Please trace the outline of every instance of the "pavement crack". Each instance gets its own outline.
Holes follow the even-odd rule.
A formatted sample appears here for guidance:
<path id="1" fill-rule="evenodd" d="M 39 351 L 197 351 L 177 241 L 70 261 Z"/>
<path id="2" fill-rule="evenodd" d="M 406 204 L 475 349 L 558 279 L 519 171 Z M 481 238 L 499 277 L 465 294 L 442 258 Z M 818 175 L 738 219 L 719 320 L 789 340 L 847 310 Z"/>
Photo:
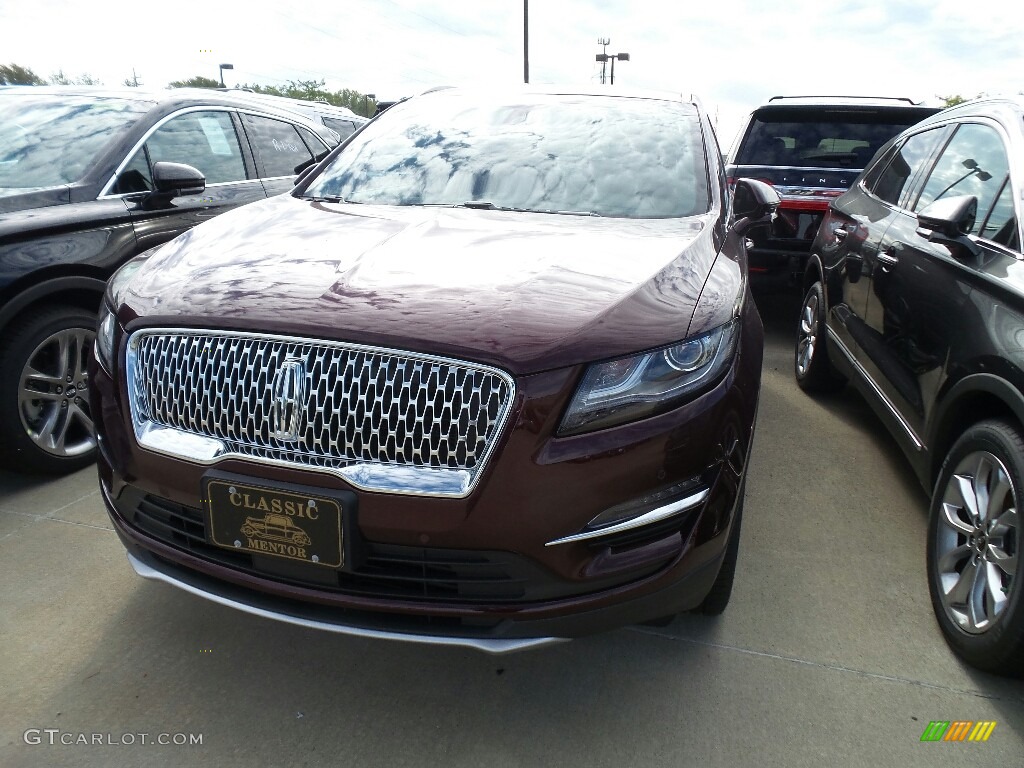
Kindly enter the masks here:
<path id="1" fill-rule="evenodd" d="M 758 657 L 765 658 L 855 675 L 865 678 L 907 685 L 993 700 L 1024 703 L 1024 697 L 1009 696 L 974 690 L 962 689 L 915 679 L 866 671 L 831 663 L 808 660 L 798 657 L 694 639 L 666 634 L 641 627 L 628 627 L 630 631 L 665 639 Z"/>

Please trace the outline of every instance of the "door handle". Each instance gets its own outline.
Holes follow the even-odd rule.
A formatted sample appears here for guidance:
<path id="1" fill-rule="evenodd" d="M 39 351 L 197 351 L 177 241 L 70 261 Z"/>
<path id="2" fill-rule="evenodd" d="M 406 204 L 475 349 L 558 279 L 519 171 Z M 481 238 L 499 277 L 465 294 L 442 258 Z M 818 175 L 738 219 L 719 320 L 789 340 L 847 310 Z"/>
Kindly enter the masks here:
<path id="1" fill-rule="evenodd" d="M 831 231 L 837 243 L 842 243 L 846 238 L 849 233 L 844 226 L 837 226 Z"/>
<path id="2" fill-rule="evenodd" d="M 899 260 L 896 254 L 898 249 L 895 245 L 891 245 L 883 252 L 879 252 L 876 257 L 880 265 L 884 268 L 888 268 L 896 266 L 898 264 Z"/>

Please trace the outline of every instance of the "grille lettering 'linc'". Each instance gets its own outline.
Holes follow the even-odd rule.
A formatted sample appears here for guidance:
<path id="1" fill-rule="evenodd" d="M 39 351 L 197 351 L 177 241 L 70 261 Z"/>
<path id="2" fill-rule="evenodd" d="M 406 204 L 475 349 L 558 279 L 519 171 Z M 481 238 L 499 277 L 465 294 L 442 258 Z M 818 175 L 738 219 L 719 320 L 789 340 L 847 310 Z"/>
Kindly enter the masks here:
<path id="1" fill-rule="evenodd" d="M 499 370 L 458 361 L 348 344 L 303 339 L 209 332 L 142 331 L 131 337 L 129 375 L 137 421 L 221 441 L 231 453 L 328 468 L 354 464 L 387 465 L 448 470 L 479 470 L 510 409 L 515 387 L 511 377 Z M 280 368 L 301 360 L 305 373 L 298 440 L 275 438 L 271 421 L 275 395 L 272 385 Z"/>

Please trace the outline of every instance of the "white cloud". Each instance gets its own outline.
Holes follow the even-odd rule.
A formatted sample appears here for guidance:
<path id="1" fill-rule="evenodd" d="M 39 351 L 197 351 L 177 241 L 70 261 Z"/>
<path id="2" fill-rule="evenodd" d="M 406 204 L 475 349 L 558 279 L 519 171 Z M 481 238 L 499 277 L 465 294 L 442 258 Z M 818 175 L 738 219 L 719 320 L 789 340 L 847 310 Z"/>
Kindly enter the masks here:
<path id="1" fill-rule="evenodd" d="M 719 112 L 722 143 L 728 144 L 744 113 L 773 94 L 850 93 L 934 99 L 937 94 L 1019 91 L 1024 62 L 1024 7 L 998 0 L 942 0 L 889 2 L 792 0 L 782 3 L 737 0 L 691 5 L 618 0 L 535 0 L 530 7 L 530 68 L 532 81 L 597 84 L 597 37 L 611 37 L 609 52 L 629 51 L 632 59 L 616 66 L 617 85 L 698 93 L 711 113 Z M 85 71 L 115 86 L 136 71 L 147 86 L 163 87 L 169 81 L 200 74 L 216 78 L 220 62 L 234 63 L 228 82 L 279 83 L 292 79 L 326 79 L 330 89 L 348 87 L 390 100 L 438 84 L 513 84 L 522 80 L 523 5 L 520 1 L 420 0 L 373 0 L 294 5 L 255 0 L 184 1 L 169 5 L 128 3 L 123 0 L 39 0 L 29 3 L 4 3 L 0 12 L 0 55 L 46 76 L 60 68 L 74 77 Z"/>

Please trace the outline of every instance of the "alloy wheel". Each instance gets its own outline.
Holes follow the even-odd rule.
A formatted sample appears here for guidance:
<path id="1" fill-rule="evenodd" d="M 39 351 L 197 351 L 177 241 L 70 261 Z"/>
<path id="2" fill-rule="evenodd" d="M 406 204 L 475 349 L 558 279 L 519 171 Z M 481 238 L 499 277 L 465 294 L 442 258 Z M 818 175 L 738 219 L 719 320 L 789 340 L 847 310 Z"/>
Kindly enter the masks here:
<path id="1" fill-rule="evenodd" d="M 818 296 L 812 291 L 808 295 L 801 311 L 797 352 L 797 371 L 799 376 L 806 376 L 813 360 L 817 341 L 819 303 Z"/>
<path id="2" fill-rule="evenodd" d="M 970 634 L 980 634 L 988 631 L 1002 616 L 1010 602 L 1011 590 L 1015 588 L 1021 529 L 1016 490 L 1007 469 L 997 457 L 988 451 L 980 450 L 965 455 L 950 476 L 943 493 L 935 536 L 935 566 L 940 599 L 947 616 L 961 629 Z"/>
<path id="3" fill-rule="evenodd" d="M 18 395 L 18 404 L 22 425 L 35 445 L 47 454 L 58 457 L 77 457 L 92 451 L 96 447 L 88 398 L 88 382 L 87 367 L 95 335 L 92 330 L 81 328 L 69 328 L 52 334 L 43 340 L 29 356 L 20 376 Z"/>

